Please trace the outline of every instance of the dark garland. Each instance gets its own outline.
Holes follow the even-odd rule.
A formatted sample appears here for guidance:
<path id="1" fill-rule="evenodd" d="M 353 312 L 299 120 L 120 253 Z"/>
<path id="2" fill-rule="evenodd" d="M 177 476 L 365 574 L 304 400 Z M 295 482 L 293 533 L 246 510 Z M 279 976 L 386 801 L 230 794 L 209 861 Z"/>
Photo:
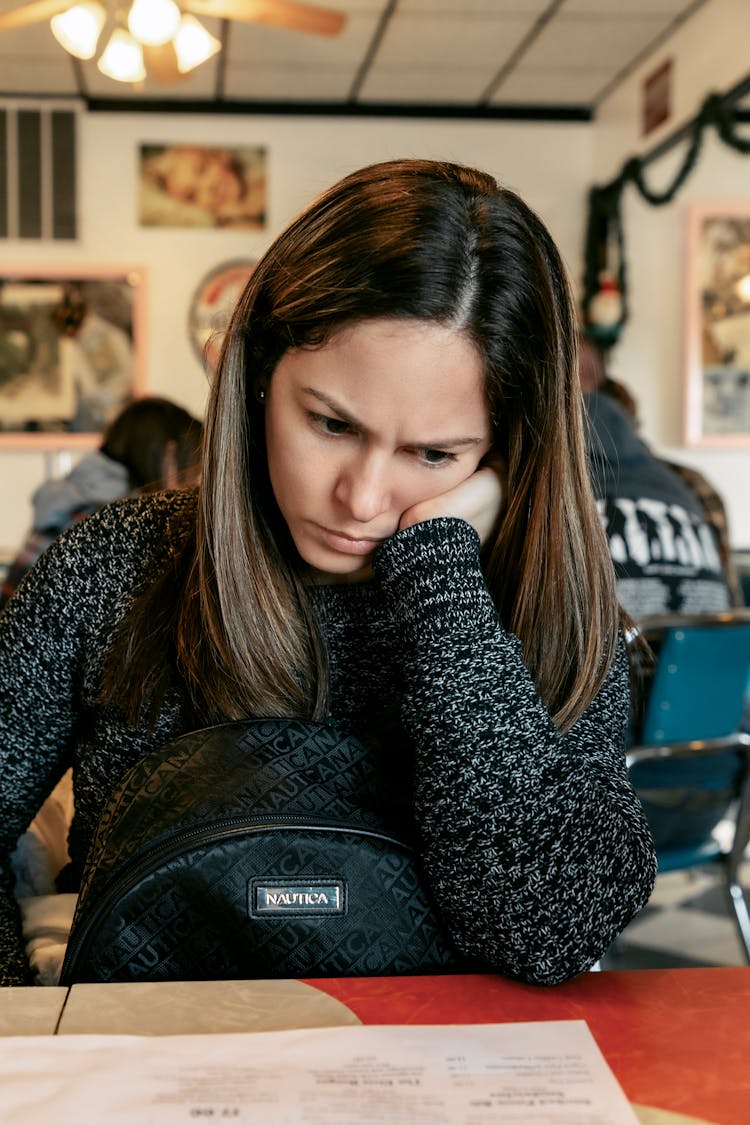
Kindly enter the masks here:
<path id="1" fill-rule="evenodd" d="M 740 153 L 750 153 L 750 140 L 737 135 L 737 127 L 739 115 L 735 105 L 736 92 L 727 95 L 709 94 L 689 127 L 690 138 L 683 162 L 669 186 L 660 192 L 651 190 L 644 180 L 644 168 L 652 157 L 633 157 L 627 160 L 617 178 L 606 185 L 591 188 L 588 199 L 588 218 L 585 238 L 582 312 L 586 335 L 600 347 L 609 348 L 616 342 L 628 317 L 627 280 L 621 203 L 623 190 L 628 183 L 633 183 L 643 198 L 652 205 L 659 206 L 670 203 L 697 163 L 706 129 L 713 126 L 723 142 Z M 617 249 L 617 268 L 614 272 L 621 296 L 621 311 L 619 319 L 615 324 L 604 326 L 591 323 L 586 315 L 590 302 L 600 288 L 600 274 L 607 266 L 607 250 L 613 239 Z"/>

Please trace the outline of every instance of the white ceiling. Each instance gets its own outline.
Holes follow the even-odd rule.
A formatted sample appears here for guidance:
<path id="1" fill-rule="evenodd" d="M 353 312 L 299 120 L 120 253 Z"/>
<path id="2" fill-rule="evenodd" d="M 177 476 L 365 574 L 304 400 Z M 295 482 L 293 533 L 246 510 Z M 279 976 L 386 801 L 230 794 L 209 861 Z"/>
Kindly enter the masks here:
<path id="1" fill-rule="evenodd" d="M 108 79 L 90 62 L 75 61 L 55 40 L 46 22 L 0 33 L 0 96 L 79 96 L 93 101 L 168 102 L 186 108 L 188 103 L 207 103 L 219 113 L 224 103 L 278 103 L 287 112 L 316 106 L 336 112 L 367 112 L 370 106 L 413 113 L 420 108 L 478 115 L 586 116 L 594 112 L 597 104 L 647 53 L 656 49 L 680 23 L 689 18 L 705 0 L 330 0 L 313 1 L 345 12 L 349 18 L 343 33 L 332 39 L 255 24 L 204 18 L 208 30 L 225 41 L 224 51 L 180 83 L 168 86 L 146 81 L 140 90 Z M 21 0 L 0 0 L 0 13 L 18 7 Z"/>

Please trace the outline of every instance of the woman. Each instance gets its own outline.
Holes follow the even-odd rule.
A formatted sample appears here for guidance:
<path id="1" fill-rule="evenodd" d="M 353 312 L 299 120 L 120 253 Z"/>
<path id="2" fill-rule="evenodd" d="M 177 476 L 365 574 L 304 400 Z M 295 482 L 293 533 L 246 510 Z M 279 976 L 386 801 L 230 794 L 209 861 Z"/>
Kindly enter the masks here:
<path id="1" fill-rule="evenodd" d="M 104 434 L 100 448 L 84 456 L 65 477 L 44 482 L 32 496 L 33 517 L 32 530 L 12 563 L 0 589 L 0 609 L 4 605 L 24 576 L 59 534 L 73 523 L 86 517 L 107 502 L 134 492 L 186 486 L 196 483 L 202 428 L 202 423 L 177 404 L 159 397 L 143 397 L 131 402 L 111 421 Z"/>
<path id="2" fill-rule="evenodd" d="M 73 761 L 77 812 L 70 839 L 73 886 L 104 799 L 119 777 L 148 750 L 193 727 L 249 716 L 333 717 L 356 733 L 377 730 L 401 758 L 397 783 L 409 794 L 433 897 L 457 949 L 494 969 L 531 982 L 554 983 L 590 967 L 650 895 L 655 865 L 650 836 L 626 775 L 622 746 L 628 711 L 627 675 L 612 569 L 588 482 L 577 385 L 575 316 L 561 260 L 545 228 L 521 200 L 481 172 L 440 162 L 405 160 L 367 167 L 337 183 L 282 233 L 256 268 L 234 313 L 210 397 L 200 492 L 117 502 L 68 534 L 49 551 L 0 620 L 0 696 L 3 844 L 8 849 L 64 768 Z M 2 919 L 4 983 L 22 981 L 25 968 L 7 882 Z"/>

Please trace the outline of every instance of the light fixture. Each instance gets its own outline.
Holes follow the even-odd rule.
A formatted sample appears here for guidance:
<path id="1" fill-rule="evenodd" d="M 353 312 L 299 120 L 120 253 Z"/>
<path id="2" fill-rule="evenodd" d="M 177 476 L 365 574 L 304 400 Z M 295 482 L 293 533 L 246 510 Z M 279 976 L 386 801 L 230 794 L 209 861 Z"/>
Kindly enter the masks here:
<path id="1" fill-rule="evenodd" d="M 113 33 L 102 55 L 97 64 L 99 70 L 106 76 L 118 81 L 133 83 L 142 82 L 146 76 L 142 48 L 129 32 L 122 28 L 117 28 Z"/>
<path id="2" fill-rule="evenodd" d="M 68 52 L 81 59 L 89 59 L 94 56 L 99 36 L 106 19 L 106 12 L 102 4 L 94 0 L 76 4 L 64 12 L 56 15 L 51 20 L 51 28 L 55 37 Z"/>
<path id="3" fill-rule="evenodd" d="M 133 36 L 142 44 L 153 46 L 164 44 L 175 36 L 180 24 L 181 16 L 180 10 L 174 0 L 134 0 L 127 19 L 129 29 Z"/>
<path id="4" fill-rule="evenodd" d="M 147 77 L 147 67 L 152 80 L 168 83 L 176 81 L 221 51 L 221 44 L 193 15 L 184 15 L 175 0 L 134 0 L 130 5 L 118 5 L 112 16 L 115 27 L 97 64 L 100 71 L 109 78 L 122 82 L 139 83 Z M 51 29 L 63 47 L 78 58 L 91 59 L 95 55 L 99 38 L 108 18 L 105 6 L 98 0 L 77 3 L 51 19 Z"/>
<path id="5" fill-rule="evenodd" d="M 736 291 L 741 300 L 745 303 L 750 303 L 750 273 L 749 273 L 742 276 L 736 283 Z"/>
<path id="6" fill-rule="evenodd" d="M 210 34 L 196 18 L 190 15 L 183 15 L 178 29 L 173 40 L 179 72 L 183 74 L 188 72 L 209 59 L 221 49 L 221 42 Z"/>

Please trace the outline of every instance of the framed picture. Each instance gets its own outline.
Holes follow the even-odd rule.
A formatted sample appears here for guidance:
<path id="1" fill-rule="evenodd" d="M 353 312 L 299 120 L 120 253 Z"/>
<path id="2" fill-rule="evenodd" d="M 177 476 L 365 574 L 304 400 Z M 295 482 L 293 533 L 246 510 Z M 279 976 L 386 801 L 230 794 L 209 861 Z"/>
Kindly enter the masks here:
<path id="1" fill-rule="evenodd" d="M 687 444 L 711 447 L 750 447 L 750 203 L 694 204 L 687 209 L 687 234 L 685 376 L 685 439 Z"/>
<path id="2" fill-rule="evenodd" d="M 142 226 L 243 229 L 262 229 L 266 223 L 267 193 L 266 150 L 261 146 L 243 146 L 223 147 L 176 144 L 140 145 L 139 178 L 139 219 Z"/>
<path id="3" fill-rule="evenodd" d="M 80 445 L 88 446 L 130 399 L 143 392 L 144 304 L 144 274 L 135 268 L 36 268 L 25 266 L 0 271 L 0 448 L 23 447 L 59 448 Z"/>
<path id="4" fill-rule="evenodd" d="M 224 334 L 235 306 L 256 264 L 254 260 L 240 259 L 221 264 L 210 271 L 202 278 L 193 295 L 188 314 L 188 330 L 193 349 L 210 375 L 214 372 L 221 348 Z"/>

